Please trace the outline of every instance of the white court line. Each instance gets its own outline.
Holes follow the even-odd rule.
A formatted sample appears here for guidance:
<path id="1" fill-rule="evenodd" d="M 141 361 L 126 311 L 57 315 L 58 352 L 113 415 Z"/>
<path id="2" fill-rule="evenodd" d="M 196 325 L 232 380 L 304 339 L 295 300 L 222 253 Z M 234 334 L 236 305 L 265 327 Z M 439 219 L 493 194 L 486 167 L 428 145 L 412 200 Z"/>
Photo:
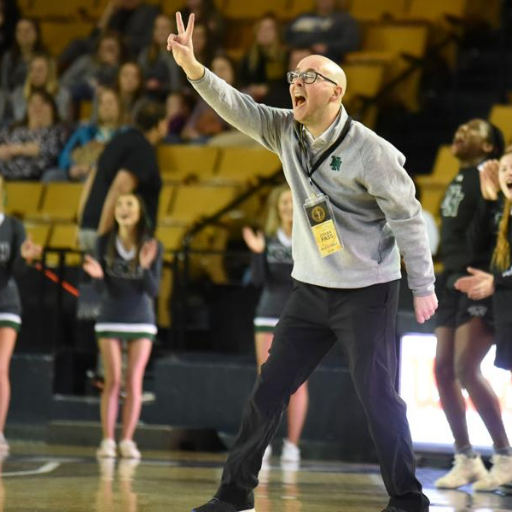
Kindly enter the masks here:
<path id="1" fill-rule="evenodd" d="M 7 472 L 3 472 L 1 476 L 4 477 L 21 476 L 25 476 L 43 474 L 49 473 L 53 471 L 58 468 L 62 464 L 59 462 L 49 462 L 37 469 L 23 471 Z"/>

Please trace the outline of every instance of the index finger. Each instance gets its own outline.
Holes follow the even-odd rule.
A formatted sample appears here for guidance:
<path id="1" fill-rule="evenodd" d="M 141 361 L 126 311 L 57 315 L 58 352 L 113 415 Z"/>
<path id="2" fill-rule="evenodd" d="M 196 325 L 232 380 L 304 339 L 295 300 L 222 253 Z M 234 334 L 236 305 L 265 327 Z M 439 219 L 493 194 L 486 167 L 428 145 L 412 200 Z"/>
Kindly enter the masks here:
<path id="1" fill-rule="evenodd" d="M 178 33 L 178 34 L 182 34 L 185 33 L 185 29 L 182 16 L 180 11 L 177 11 L 176 14 L 176 22 Z"/>

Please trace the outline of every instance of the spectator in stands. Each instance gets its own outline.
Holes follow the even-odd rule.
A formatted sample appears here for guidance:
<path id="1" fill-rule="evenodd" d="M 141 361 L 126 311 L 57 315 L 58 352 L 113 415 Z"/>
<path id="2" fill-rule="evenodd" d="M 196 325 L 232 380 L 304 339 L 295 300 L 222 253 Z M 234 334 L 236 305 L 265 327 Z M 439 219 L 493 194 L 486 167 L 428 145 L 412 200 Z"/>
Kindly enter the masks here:
<path id="1" fill-rule="evenodd" d="M 166 143 L 183 143 L 182 132 L 193 110 L 195 103 L 194 99 L 191 94 L 181 91 L 176 92 L 171 92 L 166 99 L 166 117 L 168 125 L 168 132 L 165 138 Z"/>
<path id="2" fill-rule="evenodd" d="M 58 156 L 63 147 L 67 137 L 67 130 L 60 124 L 56 106 L 53 98 L 45 89 L 33 91 L 28 98 L 27 115 L 23 122 L 17 123 L 8 128 L 3 129 L 0 133 L 0 173 L 6 180 L 40 180 L 45 171 L 56 166 Z"/>
<path id="3" fill-rule="evenodd" d="M 29 66 L 29 70 L 24 84 L 17 87 L 10 96 L 10 107 L 14 120 L 19 121 L 25 117 L 27 109 L 27 101 L 33 91 L 43 90 L 54 97 L 57 107 L 59 116 L 62 121 L 69 121 L 71 117 L 71 106 L 70 95 L 67 89 L 59 86 L 56 74 L 55 62 L 53 58 L 46 54 L 38 54 L 33 56 Z"/>
<path id="4" fill-rule="evenodd" d="M 471 233 L 472 248 L 489 244 L 489 233 L 498 233 L 492 257 L 490 269 L 484 270 L 468 267 L 469 276 L 459 278 L 454 285 L 456 289 L 465 293 L 473 300 L 481 300 L 492 296 L 494 317 L 496 352 L 495 365 L 500 368 L 512 371 L 512 318 L 510 311 L 512 296 L 511 248 L 512 234 L 510 227 L 510 219 L 512 215 L 512 147 L 508 147 L 500 161 L 490 160 L 484 165 L 480 174 L 481 188 L 485 201 L 480 211 L 479 228 Z M 480 481 L 476 490 L 485 491 L 495 491 L 502 485 L 512 483 L 512 456 L 494 454 L 491 460 L 493 464 L 486 480 Z"/>
<path id="5" fill-rule="evenodd" d="M 109 30 L 115 31 L 122 35 L 124 43 L 131 58 L 136 59 L 142 49 L 151 43 L 154 21 L 159 13 L 159 8 L 155 5 L 149 4 L 142 0 L 109 0 L 98 22 L 97 27 L 100 33 Z"/>
<path id="6" fill-rule="evenodd" d="M 242 58 L 240 64 L 240 83 L 248 93 L 257 101 L 264 101 L 273 83 L 286 83 L 286 73 L 288 69 L 288 58 L 287 51 L 281 40 L 278 20 L 271 13 L 259 18 L 255 28 L 255 40 L 247 52 Z"/>
<path id="7" fill-rule="evenodd" d="M 452 470 L 435 482 L 436 487 L 453 489 L 474 482 L 475 491 L 483 488 L 488 478 L 488 473 L 480 457 L 474 450 L 470 440 L 466 419 L 466 407 L 463 390 L 467 391 L 476 410 L 485 424 L 501 462 L 512 467 L 512 452 L 501 416 L 500 406 L 496 394 L 481 373 L 480 365 L 494 341 L 491 299 L 472 300 L 453 287 L 459 277 L 466 275 L 468 266 L 483 269 L 488 269 L 494 243 L 479 248 L 475 253 L 471 249 L 468 235 L 472 230 L 479 210 L 483 201 L 480 190 L 479 166 L 487 159 L 499 157 L 503 151 L 504 143 L 502 132 L 483 119 L 474 119 L 459 126 L 454 136 L 451 153 L 460 161 L 460 171 L 448 186 L 441 207 L 441 261 L 443 265 L 443 274 L 440 280 L 441 289 L 436 331 L 437 341 L 435 372 L 440 399 L 455 442 L 455 462 Z"/>
<path id="8" fill-rule="evenodd" d="M 222 15 L 218 10 L 215 4 L 214 0 L 186 0 L 184 8 L 180 10 L 182 13 L 184 20 L 187 21 L 191 13 L 194 13 L 196 26 L 201 25 L 205 25 L 209 36 L 209 40 L 213 47 L 217 48 L 222 46 L 223 38 L 225 33 L 226 25 L 225 21 Z"/>
<path id="9" fill-rule="evenodd" d="M 42 43 L 39 25 L 36 20 L 21 18 L 16 25 L 15 40 L 13 45 L 3 56 L 2 60 L 1 77 L 2 89 L 4 94 L 8 94 L 24 84 L 27 76 L 29 65 L 35 54 L 43 53 L 45 49 Z"/>
<path id="10" fill-rule="evenodd" d="M 114 89 L 102 88 L 99 93 L 98 108 L 98 123 L 90 122 L 80 125 L 70 137 L 60 155 L 58 163 L 59 168 L 45 173 L 43 181 L 84 181 L 96 166 L 99 158 L 105 147 L 121 128 L 122 113 L 119 96 Z"/>
<path id="11" fill-rule="evenodd" d="M 201 58 L 210 66 L 213 58 L 216 53 L 218 46 L 212 39 L 207 25 L 203 23 L 204 24 L 197 24 L 194 33 L 194 40 L 193 38 L 194 49 Z"/>
<path id="12" fill-rule="evenodd" d="M 252 392 L 245 409 L 240 432 L 230 451 L 216 496 L 205 505 L 195 508 L 195 512 L 236 512 L 254 509 L 254 493 L 264 452 L 276 432 L 291 395 L 304 383 L 315 368 L 337 342 L 342 343 L 348 355 L 351 376 L 366 413 L 381 465 L 381 471 L 389 496 L 387 511 L 428 512 L 429 501 L 415 475 L 415 460 L 405 406 L 395 390 L 397 362 L 395 333 L 400 280 L 400 248 L 404 257 L 417 321 L 423 323 L 435 313 L 437 302 L 434 287 L 435 276 L 420 205 L 414 197 L 414 186 L 403 166 L 405 159 L 397 149 L 360 123 L 352 122 L 341 102 L 347 86 L 345 73 L 336 63 L 320 55 L 307 56 L 288 76 L 293 109 L 275 109 L 255 102 L 250 96 L 239 92 L 197 61 L 192 44 L 193 22 L 192 15 L 186 30 L 179 12 L 177 18 L 178 34 L 169 34 L 168 47 L 195 89 L 225 119 L 280 156 L 295 204 L 293 234 L 294 277 L 297 281 L 275 330 L 271 353 Z"/>
<path id="13" fill-rule="evenodd" d="M 4 435 L 4 431 L 10 400 L 9 367 L 16 340 L 21 324 L 21 305 L 18 290 L 14 278 L 23 268 L 25 262 L 30 262 L 41 255 L 42 249 L 39 245 L 34 244 L 30 238 L 25 236 L 25 230 L 23 224 L 18 220 L 4 214 L 5 192 L 3 178 L 0 176 L 0 231 L 0 370 L 0 459 L 9 453 L 9 446 Z"/>
<path id="14" fill-rule="evenodd" d="M 119 70 L 117 82 L 117 88 L 121 102 L 123 117 L 124 115 L 122 122 L 128 124 L 133 122 L 133 115 L 134 109 L 138 101 L 142 98 L 144 91 L 144 87 L 142 71 L 140 67 L 136 62 L 129 61 L 124 63 L 123 63 Z"/>
<path id="15" fill-rule="evenodd" d="M 0 0 L 0 56 L 2 56 L 11 48 L 15 41 L 15 34 L 20 15 L 19 9 L 16 0 Z"/>
<path id="16" fill-rule="evenodd" d="M 85 184 L 79 207 L 80 244 L 83 249 L 89 252 L 94 250 L 97 234 L 102 235 L 111 229 L 113 224 L 113 214 L 117 198 L 124 193 L 136 193 L 142 196 L 147 208 L 151 229 L 155 229 L 160 190 L 162 185 L 155 147 L 165 136 L 167 132 L 166 112 L 163 105 L 145 99 L 136 107 L 133 127 L 121 132 L 108 143 L 98 161 L 97 166 L 89 175 Z"/>
<path id="17" fill-rule="evenodd" d="M 325 56 L 336 62 L 341 62 L 347 52 L 359 50 L 360 40 L 360 30 L 357 22 L 349 13 L 338 9 L 336 0 L 315 0 L 316 7 L 314 11 L 300 15 L 289 23 L 285 35 L 286 42 L 292 47 L 304 48 L 309 47 L 313 53 Z"/>
<path id="18" fill-rule="evenodd" d="M 118 450 L 123 458 L 140 459 L 141 455 L 133 439 L 141 409 L 144 372 L 151 353 L 152 344 L 157 332 L 154 307 L 154 301 L 159 289 L 162 265 L 162 246 L 151 235 L 152 230 L 141 197 L 131 193 L 123 193 L 116 198 L 110 229 L 98 239 L 95 257 L 85 256 L 84 269 L 101 287 L 100 313 L 94 326 L 104 368 L 105 380 L 101 400 L 101 417 L 103 438 L 97 453 L 100 458 L 115 458 L 117 454 L 115 438 L 115 428 L 117 420 L 122 376 L 122 343 L 127 342 L 128 360 L 124 384 L 126 393 L 123 409 L 121 439 Z"/>
<path id="19" fill-rule="evenodd" d="M 268 213 L 264 233 L 260 231 L 256 232 L 246 226 L 243 231 L 244 240 L 253 253 L 251 268 L 251 279 L 254 284 L 263 288 L 256 311 L 256 316 L 254 320 L 256 357 L 258 366 L 258 373 L 261 373 L 261 367 L 267 360 L 272 343 L 274 330 L 294 285 L 291 276 L 293 265 L 291 245 L 292 241 L 293 207 L 291 191 L 287 185 L 282 185 L 271 192 L 268 202 Z M 281 458 L 282 462 L 300 462 L 299 442 L 306 417 L 308 405 L 308 392 L 306 382 L 291 397 L 287 412 L 288 434 L 284 442 Z M 272 448 L 269 444 L 262 460 L 268 460 L 272 452 Z"/>
<path id="20" fill-rule="evenodd" d="M 229 131 L 238 134 L 238 130 L 232 130 L 229 124 L 225 121 L 201 98 L 199 98 L 189 119 L 183 130 L 182 135 L 183 139 L 189 142 L 199 144 L 205 143 L 213 137 Z M 236 73 L 233 61 L 228 57 L 224 55 L 218 55 L 212 61 L 211 66 L 215 73 L 229 84 L 234 85 L 236 81 Z"/>
<path id="21" fill-rule="evenodd" d="M 63 74 L 60 79 L 60 86 L 68 89 L 70 93 L 75 109 L 75 113 L 79 111 L 79 105 L 82 100 L 91 101 L 98 87 L 115 87 L 123 52 L 121 39 L 117 33 L 113 32 L 104 32 L 98 40 L 96 50 L 93 54 L 87 54 L 77 59 Z"/>
<path id="22" fill-rule="evenodd" d="M 155 19 L 153 31 L 153 39 L 151 44 L 147 47 L 143 49 L 139 56 L 138 62 L 142 70 L 143 74 L 146 94 L 150 95 L 156 99 L 164 99 L 170 91 L 178 91 L 184 86 L 182 74 L 171 55 L 167 51 L 166 47 L 168 34 L 170 33 L 172 25 L 170 18 L 164 15 L 160 15 Z"/>

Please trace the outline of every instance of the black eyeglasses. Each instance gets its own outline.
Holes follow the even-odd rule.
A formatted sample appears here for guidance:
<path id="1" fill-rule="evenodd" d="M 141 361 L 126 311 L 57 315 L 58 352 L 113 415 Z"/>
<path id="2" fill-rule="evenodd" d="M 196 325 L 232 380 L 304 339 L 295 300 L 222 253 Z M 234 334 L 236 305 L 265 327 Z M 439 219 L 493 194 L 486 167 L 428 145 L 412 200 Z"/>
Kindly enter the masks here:
<path id="1" fill-rule="evenodd" d="M 337 86 L 338 84 L 329 78 L 315 71 L 307 71 L 300 73 L 293 71 L 287 72 L 287 79 L 288 83 L 293 84 L 297 79 L 301 78 L 305 84 L 311 84 L 315 82 L 319 76 L 325 80 Z"/>

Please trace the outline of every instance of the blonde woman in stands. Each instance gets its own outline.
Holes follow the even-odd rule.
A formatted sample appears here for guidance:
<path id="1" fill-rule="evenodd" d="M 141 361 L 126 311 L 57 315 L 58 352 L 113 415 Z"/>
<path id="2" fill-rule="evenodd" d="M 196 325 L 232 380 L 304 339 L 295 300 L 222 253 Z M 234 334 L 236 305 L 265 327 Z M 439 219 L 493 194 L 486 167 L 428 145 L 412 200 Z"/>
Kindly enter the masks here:
<path id="1" fill-rule="evenodd" d="M 241 84 L 245 90 L 249 94 L 257 101 L 264 100 L 273 84 L 285 82 L 288 63 L 288 54 L 280 36 L 280 27 L 277 18 L 271 14 L 266 14 L 258 20 L 255 29 L 255 40 L 241 60 L 239 76 Z"/>
<path id="2" fill-rule="evenodd" d="M 42 90 L 53 96 L 57 107 L 59 116 L 62 121 L 69 121 L 71 118 L 71 98 L 67 89 L 59 86 L 56 73 L 56 65 L 54 59 L 50 56 L 46 54 L 36 54 L 30 62 L 27 76 L 24 84 L 16 88 L 13 92 L 10 98 L 11 109 L 13 118 L 17 121 L 21 120 L 25 117 L 27 110 L 27 101 L 33 91 Z"/>
<path id="3" fill-rule="evenodd" d="M 59 168 L 54 171 L 45 173 L 45 181 L 84 181 L 95 167 L 105 147 L 122 128 L 121 121 L 123 115 L 119 95 L 114 89 L 103 87 L 98 91 L 98 122 L 89 122 L 80 125 L 70 137 L 59 157 Z"/>
<path id="4" fill-rule="evenodd" d="M 255 232 L 247 226 L 243 231 L 244 240 L 253 253 L 251 268 L 252 283 L 262 287 L 262 293 L 258 304 L 254 321 L 255 333 L 255 343 L 258 372 L 260 374 L 261 367 L 267 360 L 272 343 L 274 330 L 292 289 L 293 283 L 291 276 L 293 265 L 291 242 L 293 218 L 293 207 L 291 189 L 286 185 L 281 185 L 271 192 L 268 202 L 268 215 L 264 232 Z M 284 442 L 281 458 L 282 462 L 300 462 L 300 450 L 298 446 L 308 409 L 308 394 L 307 383 L 303 383 L 290 398 L 287 412 L 288 434 Z M 272 448 L 269 444 L 264 455 L 264 461 L 269 459 L 272 453 Z"/>
<path id="5" fill-rule="evenodd" d="M 30 238 L 26 238 L 24 226 L 19 220 L 5 215 L 3 209 L 5 194 L 3 178 L 0 175 L 0 235 L 0 457 L 7 455 L 9 451 L 9 446 L 4 435 L 4 431 L 10 399 L 10 391 L 9 368 L 18 333 L 21 326 L 21 304 L 18 290 L 14 277 L 18 273 L 24 269 L 25 263 L 39 257 L 42 251 L 41 247 L 33 243 Z"/>
<path id="6" fill-rule="evenodd" d="M 498 232 L 489 271 L 468 267 L 469 276 L 458 279 L 455 284 L 456 289 L 467 294 L 471 300 L 479 301 L 492 297 L 494 320 L 496 351 L 495 366 L 512 372 L 512 315 L 510 314 L 512 301 L 512 225 L 510 221 L 512 214 L 512 147 L 509 147 L 499 161 L 493 160 L 486 163 L 480 175 L 483 195 L 486 200 L 485 205 L 480 209 L 481 219 L 479 231 L 473 233 L 473 243 L 489 245 L 489 233 Z M 512 456 L 496 453 L 492 458 L 493 465 L 486 478 L 472 486 L 480 491 L 492 491 L 498 489 L 501 485 L 512 482 Z"/>
<path id="7" fill-rule="evenodd" d="M 123 409 L 121 439 L 118 450 L 123 458 L 139 459 L 141 455 L 133 439 L 141 409 L 143 377 L 157 331 L 153 301 L 158 292 L 162 265 L 162 247 L 150 234 L 150 228 L 142 197 L 132 193 L 118 195 L 114 212 L 114 227 L 98 239 L 96 257 L 86 256 L 83 268 L 96 282 L 101 291 L 100 314 L 94 327 L 101 353 L 105 376 L 105 381 L 101 401 L 101 416 L 103 439 L 96 455 L 101 458 L 116 458 L 115 429 L 119 406 L 119 395 L 122 378 L 122 342 L 127 343 L 128 363 L 125 378 L 126 397 Z"/>

